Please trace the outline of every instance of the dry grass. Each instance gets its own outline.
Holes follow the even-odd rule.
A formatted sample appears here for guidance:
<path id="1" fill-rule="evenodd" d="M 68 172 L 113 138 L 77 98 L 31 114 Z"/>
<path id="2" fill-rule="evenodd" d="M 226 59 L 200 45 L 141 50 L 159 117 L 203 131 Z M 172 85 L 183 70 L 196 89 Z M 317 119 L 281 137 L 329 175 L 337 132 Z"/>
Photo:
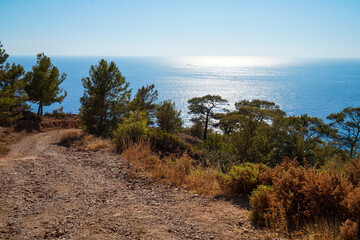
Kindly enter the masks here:
<path id="1" fill-rule="evenodd" d="M 137 173 L 139 172 L 147 174 L 150 177 L 158 181 L 174 186 L 182 187 L 192 192 L 209 196 L 213 196 L 220 193 L 220 189 L 215 177 L 216 170 L 211 168 L 206 169 L 195 165 L 190 157 L 185 154 L 178 158 L 172 156 L 170 157 L 161 159 L 156 155 L 151 152 L 151 148 L 149 143 L 142 142 L 138 143 L 129 143 L 126 147 L 122 155 L 126 159 L 129 161 L 129 165 L 133 168 L 133 172 Z"/>
<path id="2" fill-rule="evenodd" d="M 357 230 L 358 232 L 358 224 L 350 220 L 348 220 L 342 223 L 341 221 L 332 219 L 333 220 L 327 219 L 323 219 L 305 225 L 301 232 L 294 233 L 294 239 L 305 240 L 358 240 Z"/>
<path id="3" fill-rule="evenodd" d="M 6 146 L 5 146 L 0 143 L 0 157 L 7 155 L 7 153 L 11 150 Z"/>
<path id="4" fill-rule="evenodd" d="M 76 141 L 80 140 L 83 134 L 81 130 L 73 129 L 74 130 L 69 130 L 62 133 L 60 143 L 61 144 L 67 147 L 69 147 L 73 145 Z"/>
<path id="5" fill-rule="evenodd" d="M 113 146 L 110 140 L 105 139 L 97 138 L 92 135 L 85 135 L 84 131 L 78 130 L 70 130 L 63 133 L 61 139 L 61 144 L 68 147 L 73 146 L 81 150 L 88 151 L 98 151 L 102 149 L 111 149 L 114 147 Z"/>
<path id="6" fill-rule="evenodd" d="M 310 223 L 306 224 L 301 232 L 302 233 L 298 233 L 299 236 L 295 237 L 295 239 L 308 240 L 342 240 L 341 234 L 339 228 L 341 224 L 340 221 L 335 220 L 331 220 L 323 219 Z"/>
<path id="7" fill-rule="evenodd" d="M 110 140 L 99 138 L 97 138 L 91 135 L 86 135 L 82 140 L 81 147 L 83 150 L 90 151 L 98 151 L 102 149 L 112 149 L 113 147 L 113 146 Z"/>

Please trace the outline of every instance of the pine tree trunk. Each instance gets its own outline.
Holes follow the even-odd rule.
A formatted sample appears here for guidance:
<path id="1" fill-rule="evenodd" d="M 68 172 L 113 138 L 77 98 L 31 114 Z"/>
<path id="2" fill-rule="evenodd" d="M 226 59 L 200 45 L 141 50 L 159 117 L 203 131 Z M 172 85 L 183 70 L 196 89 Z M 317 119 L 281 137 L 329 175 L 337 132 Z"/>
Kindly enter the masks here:
<path id="1" fill-rule="evenodd" d="M 37 115 L 40 116 L 38 115 L 42 116 L 43 114 L 43 105 L 41 101 L 40 101 Z"/>
<path id="2" fill-rule="evenodd" d="M 208 126 L 209 116 L 210 112 L 208 112 L 206 116 L 205 126 L 204 131 L 204 140 L 206 140 L 207 136 L 207 130 Z"/>

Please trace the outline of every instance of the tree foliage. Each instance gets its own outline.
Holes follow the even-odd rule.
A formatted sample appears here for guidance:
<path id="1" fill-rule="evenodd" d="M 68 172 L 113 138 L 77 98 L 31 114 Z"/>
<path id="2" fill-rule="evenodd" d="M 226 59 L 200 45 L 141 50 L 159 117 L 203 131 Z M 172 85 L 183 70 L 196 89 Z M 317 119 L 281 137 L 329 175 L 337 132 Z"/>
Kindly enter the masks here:
<path id="1" fill-rule="evenodd" d="M 128 89 L 129 84 L 119 70 L 114 62 L 109 63 L 102 58 L 97 65 L 90 66 L 89 77 L 82 78 L 82 82 L 84 89 L 84 95 L 80 98 L 81 108 L 79 109 L 80 117 L 87 131 L 92 134 L 105 137 L 111 135 L 114 130 L 116 129 L 117 125 L 127 113 L 128 104 L 130 100 L 130 96 L 131 90 Z"/>
<path id="2" fill-rule="evenodd" d="M 24 81 L 23 77 L 24 73 L 24 69 L 21 65 L 11 64 L 8 62 L 6 62 L 9 56 L 4 49 L 1 49 L 3 46 L 0 41 L 0 124 L 7 125 L 16 120 L 20 118 L 22 111 L 26 110 L 29 107 L 25 103 L 27 96 L 24 90 Z"/>
<path id="3" fill-rule="evenodd" d="M 340 112 L 331 114 L 327 117 L 331 122 L 331 127 L 336 133 L 329 135 L 332 139 L 335 146 L 348 152 L 350 157 L 355 157 L 359 151 L 360 135 L 360 107 L 355 108 L 351 107 L 347 107 Z"/>
<path id="4" fill-rule="evenodd" d="M 152 84 L 145 87 L 144 86 L 139 89 L 138 90 L 130 104 L 130 109 L 133 111 L 142 111 L 146 113 L 146 117 L 148 118 L 148 124 L 153 124 L 154 122 L 155 114 L 157 106 L 156 102 L 158 98 L 158 93 L 156 89 L 154 84 Z"/>
<path id="5" fill-rule="evenodd" d="M 161 130 L 172 133 L 175 132 L 181 128 L 182 124 L 182 120 L 180 116 L 181 112 L 176 110 L 175 103 L 170 100 L 165 100 L 167 101 L 164 101 L 158 106 L 156 114 L 157 122 L 158 125 Z"/>
<path id="6" fill-rule="evenodd" d="M 263 100 L 255 99 L 251 101 L 245 100 L 243 100 L 235 103 L 235 107 L 240 114 L 246 116 L 248 116 L 255 119 L 259 122 L 267 121 L 271 121 L 275 118 L 277 117 L 281 117 L 285 116 L 285 112 L 280 109 L 280 107 L 273 102 Z"/>
<path id="7" fill-rule="evenodd" d="M 189 114 L 193 114 L 196 116 L 191 119 L 194 123 L 198 122 L 202 122 L 204 125 L 204 140 L 206 140 L 209 122 L 215 115 L 213 111 L 216 109 L 220 109 L 224 111 L 228 110 L 222 106 L 228 103 L 228 101 L 227 100 L 222 98 L 221 96 L 215 95 L 206 95 L 202 97 L 195 97 L 189 100 L 188 99 L 189 107 L 188 105 L 189 110 Z"/>
<path id="8" fill-rule="evenodd" d="M 48 106 L 56 102 L 61 103 L 68 93 L 61 88 L 60 89 L 60 84 L 64 81 L 66 77 L 65 73 L 60 74 L 58 68 L 52 65 L 50 58 L 41 53 L 37 55 L 37 64 L 32 67 L 32 71 L 27 72 L 25 76 L 26 84 L 25 89 L 30 101 L 34 102 L 39 104 L 37 115 L 43 115 L 43 106 Z"/>
<path id="9" fill-rule="evenodd" d="M 281 162 L 284 157 L 297 158 L 302 164 L 304 159 L 309 163 L 314 164 L 318 162 L 324 162 L 326 157 L 333 152 L 332 148 L 324 141 L 325 136 L 332 132 L 329 126 L 320 119 L 312 117 L 306 115 L 286 117 L 284 112 L 275 103 L 266 101 L 258 100 L 249 101 L 244 100 L 235 104 L 237 110 L 227 113 L 215 114 L 218 121 L 217 126 L 228 136 L 229 143 L 232 147 L 233 154 L 236 154 L 240 161 L 259 162 L 269 165 L 274 165 Z"/>

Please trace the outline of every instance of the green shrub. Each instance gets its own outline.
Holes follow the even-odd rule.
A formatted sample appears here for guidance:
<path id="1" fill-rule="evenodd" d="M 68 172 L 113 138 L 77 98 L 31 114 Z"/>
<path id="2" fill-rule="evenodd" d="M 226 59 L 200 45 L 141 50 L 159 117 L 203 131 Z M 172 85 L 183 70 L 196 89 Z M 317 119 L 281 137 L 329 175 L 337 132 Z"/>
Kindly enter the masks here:
<path id="1" fill-rule="evenodd" d="M 212 166 L 218 167 L 219 170 L 224 173 L 228 172 L 230 167 L 231 167 L 231 164 L 236 164 L 238 161 L 237 156 L 224 150 L 211 151 L 209 150 L 205 149 L 201 151 L 200 158 L 201 163 L 207 167 Z"/>
<path id="2" fill-rule="evenodd" d="M 122 123 L 118 124 L 118 128 L 114 131 L 113 135 L 114 135 L 113 141 L 118 152 L 122 152 L 128 143 L 133 142 L 138 142 L 146 138 L 148 134 L 149 130 L 147 126 L 148 119 L 146 118 L 146 114 L 143 112 L 133 112 L 135 113 L 131 113 L 129 117 L 124 119 Z"/>
<path id="3" fill-rule="evenodd" d="M 260 185 L 254 190 L 253 190 L 249 198 L 251 209 L 250 213 L 249 218 L 253 223 L 259 226 L 264 226 L 266 222 L 266 215 L 269 214 L 271 203 L 271 195 L 273 192 L 273 188 L 270 186 Z"/>
<path id="4" fill-rule="evenodd" d="M 223 191 L 232 194 L 244 194 L 248 195 L 256 188 L 261 184 L 261 174 L 265 172 L 269 168 L 263 164 L 244 163 L 238 166 L 233 166 L 228 173 L 224 174 L 218 174 L 217 179 Z"/>
<path id="5" fill-rule="evenodd" d="M 182 155 L 182 154 L 187 152 L 187 153 L 191 154 L 192 150 L 190 145 L 180 138 L 172 134 L 161 131 L 156 130 L 152 130 L 149 135 L 149 139 L 151 144 L 152 150 L 155 152 L 161 152 L 162 156 L 174 154 Z"/>
<path id="6" fill-rule="evenodd" d="M 210 151 L 215 150 L 221 150 L 223 147 L 222 135 L 217 133 L 213 134 L 208 134 L 206 141 L 203 142 L 203 148 L 210 150 Z"/>

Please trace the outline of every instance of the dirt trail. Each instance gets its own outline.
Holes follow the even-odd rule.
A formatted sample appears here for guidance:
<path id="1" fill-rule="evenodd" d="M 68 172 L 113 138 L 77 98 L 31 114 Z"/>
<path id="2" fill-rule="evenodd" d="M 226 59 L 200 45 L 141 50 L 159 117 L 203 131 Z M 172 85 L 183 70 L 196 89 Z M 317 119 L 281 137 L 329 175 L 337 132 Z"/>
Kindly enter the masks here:
<path id="1" fill-rule="evenodd" d="M 234 204 L 222 200 L 201 197 L 195 194 L 190 194 L 178 189 L 154 183 L 146 177 L 142 177 L 135 179 L 129 178 L 127 166 L 120 157 L 102 152 L 85 152 L 57 145 L 62 133 L 69 130 L 59 130 L 32 135 L 11 146 L 10 154 L 5 158 L 0 159 L 0 239 L 262 239 L 263 232 L 252 227 L 247 219 L 248 209 L 240 204 Z"/>

